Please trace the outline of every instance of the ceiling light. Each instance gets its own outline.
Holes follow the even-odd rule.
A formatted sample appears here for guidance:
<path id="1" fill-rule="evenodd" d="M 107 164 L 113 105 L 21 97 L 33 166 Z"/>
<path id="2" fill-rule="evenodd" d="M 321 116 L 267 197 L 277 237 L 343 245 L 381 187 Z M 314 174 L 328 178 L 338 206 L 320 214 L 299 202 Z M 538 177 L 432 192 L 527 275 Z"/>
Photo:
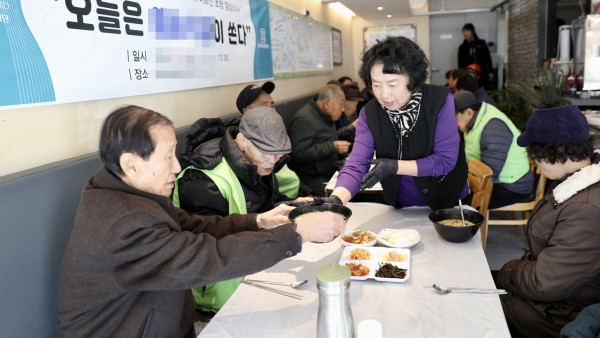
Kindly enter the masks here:
<path id="1" fill-rule="evenodd" d="M 387 18 L 391 18 L 392 16 L 393 15 L 389 14 L 388 13 Z"/>
<path id="2" fill-rule="evenodd" d="M 376 7 L 378 8 L 376 9 L 380 11 L 384 9 L 383 8 L 382 6 L 378 6 L 380 7 Z"/>
<path id="3" fill-rule="evenodd" d="M 338 1 L 339 2 L 334 2 L 329 4 L 329 5 L 332 9 L 336 11 L 340 14 L 345 16 L 349 18 L 355 16 L 355 13 L 348 8 L 340 2 Z"/>

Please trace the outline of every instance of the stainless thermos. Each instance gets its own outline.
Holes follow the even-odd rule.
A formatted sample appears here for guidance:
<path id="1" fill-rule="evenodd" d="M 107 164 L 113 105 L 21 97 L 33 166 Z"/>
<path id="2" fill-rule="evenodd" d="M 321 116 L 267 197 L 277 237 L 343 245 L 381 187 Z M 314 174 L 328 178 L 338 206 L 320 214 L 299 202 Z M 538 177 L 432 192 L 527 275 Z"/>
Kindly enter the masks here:
<path id="1" fill-rule="evenodd" d="M 355 336 L 354 325 L 349 299 L 350 271 L 347 267 L 339 265 L 336 261 L 329 265 L 319 268 L 315 274 L 317 281 L 317 288 L 319 292 L 319 303 L 317 325 L 317 338 L 351 338 Z"/>

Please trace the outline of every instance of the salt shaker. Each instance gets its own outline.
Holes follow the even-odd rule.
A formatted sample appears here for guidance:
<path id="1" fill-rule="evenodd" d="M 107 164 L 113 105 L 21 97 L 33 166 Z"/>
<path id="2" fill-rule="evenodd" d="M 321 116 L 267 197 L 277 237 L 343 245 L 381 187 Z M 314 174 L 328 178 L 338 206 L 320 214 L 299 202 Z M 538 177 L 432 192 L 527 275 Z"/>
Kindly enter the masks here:
<path id="1" fill-rule="evenodd" d="M 355 336 L 353 319 L 349 299 L 349 289 L 351 272 L 347 267 L 337 264 L 337 262 L 332 262 L 331 264 L 320 268 L 316 271 L 315 276 L 317 280 L 317 286 L 319 293 L 319 303 L 317 325 L 317 337 L 322 338 L 351 338 Z"/>

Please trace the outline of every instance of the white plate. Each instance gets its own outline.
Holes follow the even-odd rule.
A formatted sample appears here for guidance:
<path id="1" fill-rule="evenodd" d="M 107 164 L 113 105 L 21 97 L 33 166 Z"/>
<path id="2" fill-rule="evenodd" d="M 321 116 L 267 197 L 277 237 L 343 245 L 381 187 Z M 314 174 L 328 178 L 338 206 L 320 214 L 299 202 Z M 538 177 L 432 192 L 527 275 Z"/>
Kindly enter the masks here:
<path id="1" fill-rule="evenodd" d="M 420 242 L 420 235 L 417 230 L 409 229 L 391 229 L 388 228 L 381 230 L 377 236 L 378 241 L 382 244 L 388 247 L 399 248 L 409 248 L 415 245 Z"/>
<path id="2" fill-rule="evenodd" d="M 376 244 L 377 240 L 377 235 L 374 233 L 370 231 L 364 230 L 359 230 L 350 231 L 343 234 L 343 235 L 339 236 L 340 238 L 341 243 L 345 246 L 362 247 L 369 246 L 373 246 Z M 369 233 L 374 237 L 373 241 L 366 243 L 355 243 L 345 242 L 344 237 L 350 236 L 357 231 L 364 231 Z"/>
<path id="3" fill-rule="evenodd" d="M 378 247 L 345 247 L 339 260 L 339 264 L 343 266 L 347 263 L 360 264 L 370 269 L 369 272 L 364 276 L 351 276 L 350 280 L 359 280 L 374 279 L 378 281 L 393 282 L 403 282 L 409 279 L 410 253 L 409 249 Z M 380 264 L 390 263 L 402 269 L 406 269 L 406 274 L 404 278 L 390 278 L 376 277 L 376 272 L 380 265 Z M 370 255 L 369 259 L 359 260 L 350 259 L 349 255 L 356 249 L 367 250 Z M 402 260 L 398 262 L 394 261 L 387 261 L 390 252 L 394 252 L 402 256 Z"/>

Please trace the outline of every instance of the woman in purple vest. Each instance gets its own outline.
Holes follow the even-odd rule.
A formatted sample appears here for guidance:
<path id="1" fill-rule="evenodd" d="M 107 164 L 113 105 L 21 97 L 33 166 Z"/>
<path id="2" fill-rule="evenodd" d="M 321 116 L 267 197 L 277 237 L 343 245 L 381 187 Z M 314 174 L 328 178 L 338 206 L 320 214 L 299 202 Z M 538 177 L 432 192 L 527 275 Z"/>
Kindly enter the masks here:
<path id="1" fill-rule="evenodd" d="M 367 86 L 372 88 L 375 96 L 360 111 L 353 150 L 340 173 L 332 196 L 323 201 L 345 204 L 359 191 L 381 182 L 386 202 L 394 206 L 428 206 L 434 210 L 454 206 L 469 193 L 467 181 L 467 165 L 454 114 L 453 98 L 447 88 L 426 84 L 428 61 L 423 52 L 417 44 L 404 37 L 389 37 L 371 47 L 363 56 L 359 74 Z M 369 171 L 371 165 L 375 166 Z"/>

